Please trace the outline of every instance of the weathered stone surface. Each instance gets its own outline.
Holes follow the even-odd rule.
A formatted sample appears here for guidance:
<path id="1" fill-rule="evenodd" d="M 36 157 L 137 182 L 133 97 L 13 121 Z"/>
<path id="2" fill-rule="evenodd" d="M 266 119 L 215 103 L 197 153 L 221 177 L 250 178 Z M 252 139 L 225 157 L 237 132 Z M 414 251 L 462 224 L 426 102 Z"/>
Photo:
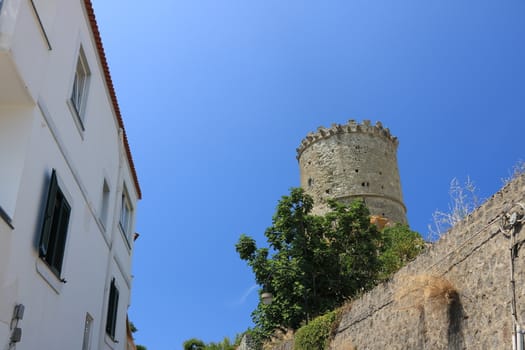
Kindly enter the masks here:
<path id="1" fill-rule="evenodd" d="M 397 139 L 378 122 L 373 127 L 368 120 L 360 124 L 352 120 L 346 125 L 333 125 L 329 128 L 319 128 L 317 132 L 309 134 L 302 142 L 297 151 L 297 158 L 299 162 L 302 188 L 313 197 L 315 204 L 313 212 L 317 214 L 323 213 L 328 209 L 325 202 L 326 198 L 333 198 L 346 203 L 356 198 L 364 199 L 372 214 L 388 218 L 396 222 L 406 223 L 406 209 L 403 203 L 397 159 Z"/>
<path id="2" fill-rule="evenodd" d="M 414 261 L 395 274 L 391 280 L 377 287 L 352 303 L 350 310 L 343 315 L 335 337 L 331 344 L 331 350 L 377 349 L 402 350 L 447 350 L 512 349 L 515 326 L 512 310 L 513 298 L 516 306 L 516 320 L 524 330 L 525 322 L 525 224 L 519 224 L 511 229 L 501 224 L 506 214 L 525 210 L 525 174 L 508 184 L 447 233 Z M 325 198 L 348 199 L 359 196 L 364 198 L 372 213 L 404 223 L 406 212 L 403 204 L 396 157 L 397 139 L 379 124 L 372 126 L 366 120 L 362 125 L 350 120 L 347 125 L 334 125 L 330 128 L 322 128 L 306 137 L 297 150 L 301 173 L 301 185 L 315 200 L 314 212 L 321 213 L 326 210 Z M 514 246 L 515 255 L 512 260 L 510 245 Z M 516 286 L 514 294 L 511 287 L 513 278 Z M 442 281 L 446 281 L 450 287 L 444 288 Z M 514 276 L 510 273 L 512 264 L 514 269 Z M 428 281 L 423 285 L 415 282 Z"/>
<path id="3" fill-rule="evenodd" d="M 503 233 L 500 226 L 502 215 L 512 209 L 515 203 L 525 203 L 525 177 L 521 176 L 505 187 L 445 235 L 420 257 L 397 273 L 390 282 L 380 286 L 353 302 L 352 309 L 344 315 L 332 345 L 333 350 L 344 350 L 350 342 L 360 350 L 367 349 L 512 349 L 513 321 L 511 312 L 510 273 L 510 238 Z M 395 297 L 399 291 L 410 290 L 410 276 L 424 276 L 444 278 L 452 283 L 458 294 L 446 302 L 426 299 L 419 305 L 404 305 Z M 525 250 L 518 244 L 518 255 L 515 260 L 516 299 L 518 319 L 522 323 L 525 317 Z M 515 239 L 517 243 L 525 240 L 525 229 L 520 225 L 516 230 Z"/>

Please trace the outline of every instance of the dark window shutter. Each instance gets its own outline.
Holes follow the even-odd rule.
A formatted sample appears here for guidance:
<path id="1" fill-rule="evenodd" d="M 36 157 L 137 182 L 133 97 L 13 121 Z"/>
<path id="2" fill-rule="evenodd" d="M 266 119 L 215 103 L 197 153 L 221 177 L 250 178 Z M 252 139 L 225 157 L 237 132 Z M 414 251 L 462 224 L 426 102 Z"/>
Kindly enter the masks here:
<path id="1" fill-rule="evenodd" d="M 55 170 L 53 170 L 50 181 L 42 229 L 39 246 L 39 255 L 45 261 L 56 276 L 60 278 L 62 268 L 69 221 L 71 208 L 58 184 Z"/>
<path id="2" fill-rule="evenodd" d="M 59 188 L 56 201 L 57 211 L 54 216 L 57 217 L 56 224 L 56 229 L 52 231 L 54 232 L 53 252 L 51 257 L 47 257 L 49 258 L 48 262 L 55 271 L 56 275 L 60 275 L 62 267 L 63 260 L 68 226 L 70 214 L 71 209 L 65 198 Z"/>
<path id="3" fill-rule="evenodd" d="M 117 316 L 119 296 L 119 292 L 115 284 L 115 279 L 113 278 L 111 283 L 109 296 L 108 309 L 106 325 L 106 333 L 111 336 L 111 338 L 115 339 L 115 335 Z"/>
<path id="4" fill-rule="evenodd" d="M 117 320 L 118 304 L 119 300 L 119 291 L 115 286 L 114 308 L 113 325 L 112 324 L 113 332 L 113 337 L 115 337 L 115 333 Z"/>
<path id="5" fill-rule="evenodd" d="M 41 236 L 39 247 L 39 253 L 41 257 L 45 257 L 47 255 L 53 220 L 53 215 L 55 211 L 56 193 L 57 193 L 58 187 L 55 170 L 53 169 L 50 182 L 47 199 L 46 208 L 44 214 L 44 218 Z"/>

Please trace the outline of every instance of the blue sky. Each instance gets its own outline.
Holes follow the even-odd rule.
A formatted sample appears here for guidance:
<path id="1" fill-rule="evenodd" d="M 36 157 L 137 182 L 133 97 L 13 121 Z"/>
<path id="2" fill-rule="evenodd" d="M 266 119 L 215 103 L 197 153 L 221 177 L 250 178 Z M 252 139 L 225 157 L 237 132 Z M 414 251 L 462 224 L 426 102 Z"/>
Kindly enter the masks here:
<path id="1" fill-rule="evenodd" d="M 154 2 L 92 0 L 143 191 L 143 199 L 137 210 L 137 230 L 141 235 L 135 246 L 132 304 L 128 313 L 138 329 L 135 340 L 151 349 L 182 349 L 182 341 L 196 336 L 207 342 L 234 336 L 252 325 L 250 315 L 258 300 L 251 271 L 233 249 L 240 234 L 245 232 L 264 244 L 264 229 L 269 226 L 278 199 L 300 183 L 295 150 L 304 136 L 318 127 L 345 122 L 349 119 L 380 121 L 400 139 L 398 157 L 403 193 L 411 228 L 425 235 L 434 209 L 447 209 L 449 183 L 454 176 L 463 181 L 469 175 L 475 182 L 483 199 L 497 192 L 515 162 L 525 158 L 523 137 L 525 116 L 525 5 L 522 1 L 444 0 L 361 1 L 259 0 L 161 0 Z"/>

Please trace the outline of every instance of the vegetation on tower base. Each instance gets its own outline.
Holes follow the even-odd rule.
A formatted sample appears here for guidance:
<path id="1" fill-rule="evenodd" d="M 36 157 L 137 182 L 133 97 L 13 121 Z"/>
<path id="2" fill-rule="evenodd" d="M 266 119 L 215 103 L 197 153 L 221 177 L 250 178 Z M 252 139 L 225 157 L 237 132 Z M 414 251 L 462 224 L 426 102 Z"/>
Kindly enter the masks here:
<path id="1" fill-rule="evenodd" d="M 268 338 L 278 329 L 285 332 L 289 329 L 295 330 L 315 317 L 335 309 L 349 299 L 369 289 L 382 279 L 416 256 L 424 247 L 422 238 L 406 226 L 396 226 L 381 233 L 370 221 L 369 212 L 363 201 L 357 200 L 347 205 L 331 201 L 327 202 L 331 211 L 322 216 L 311 215 L 314 200 L 299 188 L 293 188 L 288 196 L 283 196 L 279 202 L 271 225 L 265 232 L 269 247 L 258 248 L 254 239 L 243 234 L 236 245 L 236 249 L 242 260 L 246 260 L 254 273 L 257 283 L 264 288 L 259 293 L 271 293 L 274 299 L 268 304 L 260 302 L 252 314 L 255 327 L 250 334 L 256 343 Z M 387 237 L 391 232 L 393 237 Z"/>

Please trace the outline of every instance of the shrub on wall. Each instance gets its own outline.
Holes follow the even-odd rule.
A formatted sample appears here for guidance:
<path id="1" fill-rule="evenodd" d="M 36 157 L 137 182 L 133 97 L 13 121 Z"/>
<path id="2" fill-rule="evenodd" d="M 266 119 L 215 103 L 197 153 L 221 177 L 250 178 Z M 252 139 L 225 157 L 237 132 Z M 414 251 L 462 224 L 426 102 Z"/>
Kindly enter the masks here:
<path id="1" fill-rule="evenodd" d="M 396 224 L 393 226 L 385 228 L 382 232 L 382 245 L 379 256 L 381 267 L 379 278 L 385 280 L 389 278 L 402 267 L 417 257 L 425 248 L 425 242 L 419 233 L 411 230 L 407 225 Z"/>
<path id="2" fill-rule="evenodd" d="M 334 328 L 334 324 L 338 321 L 339 310 L 334 310 L 324 315 L 317 317 L 308 324 L 300 328 L 295 335 L 294 350 L 318 350 L 327 349 L 332 336 L 332 332 Z"/>

